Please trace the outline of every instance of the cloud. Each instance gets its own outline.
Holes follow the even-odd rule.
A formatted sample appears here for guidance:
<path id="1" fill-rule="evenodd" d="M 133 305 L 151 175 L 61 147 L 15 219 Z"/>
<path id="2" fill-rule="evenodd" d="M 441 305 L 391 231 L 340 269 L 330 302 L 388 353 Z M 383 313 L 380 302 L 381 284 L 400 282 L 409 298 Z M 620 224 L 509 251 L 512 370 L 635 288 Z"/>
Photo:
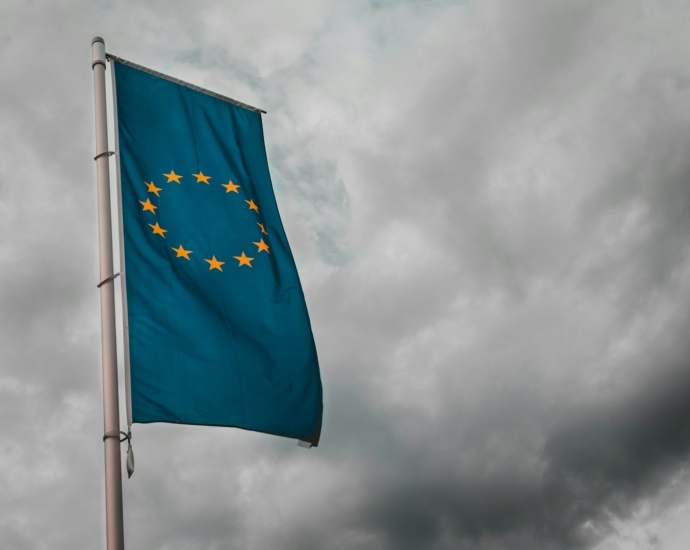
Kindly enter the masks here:
<path id="1" fill-rule="evenodd" d="M 287 440 L 235 430 L 150 425 L 134 427 L 137 473 L 124 485 L 127 545 L 167 549 L 222 548 L 513 549 L 632 548 L 635 539 L 663 549 L 679 536 L 666 533 L 680 509 L 687 480 L 689 375 L 687 346 L 689 162 L 687 7 L 681 1 L 655 5 L 621 2 L 376 2 L 205 2 L 3 4 L 0 13 L 0 255 L 0 537 L 12 548 L 63 548 L 103 544 L 103 512 L 96 239 L 90 39 L 101 34 L 114 54 L 266 109 L 264 127 L 276 195 L 302 278 L 321 362 L 325 394 L 324 431 L 320 448 L 306 452 Z"/>

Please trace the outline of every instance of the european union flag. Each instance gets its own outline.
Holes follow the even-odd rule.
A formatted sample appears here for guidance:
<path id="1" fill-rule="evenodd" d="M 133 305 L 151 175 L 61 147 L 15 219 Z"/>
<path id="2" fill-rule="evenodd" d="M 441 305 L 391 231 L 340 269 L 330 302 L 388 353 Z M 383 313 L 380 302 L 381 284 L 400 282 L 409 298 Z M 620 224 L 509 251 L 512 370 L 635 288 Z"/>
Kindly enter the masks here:
<path id="1" fill-rule="evenodd" d="M 130 369 L 132 420 L 139 423 L 163 422 L 236 427 L 318 443 L 322 416 L 322 390 L 315 346 L 302 289 L 278 211 L 268 169 L 260 112 L 114 58 L 120 165 Z"/>

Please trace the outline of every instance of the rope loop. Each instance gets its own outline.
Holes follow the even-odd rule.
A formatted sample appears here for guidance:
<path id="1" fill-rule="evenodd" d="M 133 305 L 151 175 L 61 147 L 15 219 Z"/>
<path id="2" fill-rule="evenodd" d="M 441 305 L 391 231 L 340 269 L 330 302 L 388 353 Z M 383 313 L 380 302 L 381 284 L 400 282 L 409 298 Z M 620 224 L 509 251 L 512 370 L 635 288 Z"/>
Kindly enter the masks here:
<path id="1" fill-rule="evenodd" d="M 115 154 L 115 152 L 111 151 L 107 151 L 97 155 L 94 157 L 94 161 L 97 161 L 100 157 L 105 156 L 111 156 Z"/>
<path id="2" fill-rule="evenodd" d="M 120 275 L 120 272 L 119 272 L 115 274 L 114 274 L 100 282 L 97 286 L 97 288 L 99 288 L 108 282 L 115 279 L 116 278 Z"/>
<path id="3" fill-rule="evenodd" d="M 103 442 L 108 438 L 120 438 L 119 442 L 129 441 L 131 447 L 131 432 L 126 433 L 122 431 L 111 431 L 106 433 L 103 437 Z M 120 435 L 124 436 L 121 439 L 120 436 Z"/>

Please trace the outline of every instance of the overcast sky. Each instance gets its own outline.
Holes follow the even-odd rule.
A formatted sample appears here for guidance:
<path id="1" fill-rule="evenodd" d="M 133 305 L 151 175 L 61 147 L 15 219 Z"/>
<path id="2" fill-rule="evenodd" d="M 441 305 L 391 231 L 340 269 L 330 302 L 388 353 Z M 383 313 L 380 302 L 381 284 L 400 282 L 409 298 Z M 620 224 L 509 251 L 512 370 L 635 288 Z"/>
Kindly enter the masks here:
<path id="1" fill-rule="evenodd" d="M 690 534 L 690 3 L 686 1 L 601 0 L 331 1 L 308 0 L 108 2 L 3 0 L 0 9 L 0 547 L 11 549 L 105 548 L 101 380 L 91 38 L 102 35 L 110 53 L 265 109 L 264 127 L 273 184 L 307 299 L 321 366 L 325 411 L 321 445 L 307 451 L 288 439 L 234 429 L 135 424 L 136 474 L 124 483 L 125 532 L 128 549 L 339 550 L 686 550 Z"/>

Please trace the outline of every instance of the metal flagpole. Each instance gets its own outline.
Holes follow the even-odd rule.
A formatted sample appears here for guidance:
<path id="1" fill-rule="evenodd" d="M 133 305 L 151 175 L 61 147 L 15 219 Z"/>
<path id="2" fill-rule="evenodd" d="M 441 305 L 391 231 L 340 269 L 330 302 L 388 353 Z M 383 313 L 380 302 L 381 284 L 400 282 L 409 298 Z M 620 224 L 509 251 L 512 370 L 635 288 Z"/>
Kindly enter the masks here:
<path id="1" fill-rule="evenodd" d="M 109 156 L 113 153 L 108 150 L 105 80 L 106 58 L 103 38 L 97 37 L 92 40 L 92 67 L 94 74 L 96 150 L 98 201 L 100 284 L 102 351 L 104 408 L 104 424 L 106 511 L 106 528 L 107 550 L 124 550 L 124 542 L 120 437 L 117 367 L 114 288 L 113 259 L 109 169 Z"/>

